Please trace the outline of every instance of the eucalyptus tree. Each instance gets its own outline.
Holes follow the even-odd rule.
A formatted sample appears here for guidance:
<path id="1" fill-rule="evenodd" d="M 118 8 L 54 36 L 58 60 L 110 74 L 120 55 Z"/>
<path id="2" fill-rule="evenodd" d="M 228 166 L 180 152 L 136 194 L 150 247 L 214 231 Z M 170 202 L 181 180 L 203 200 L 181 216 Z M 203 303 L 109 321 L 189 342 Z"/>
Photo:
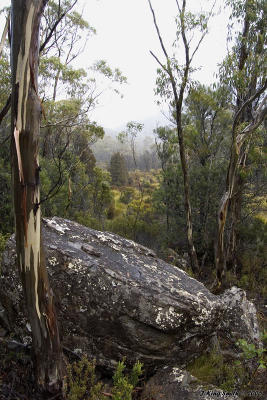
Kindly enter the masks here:
<path id="1" fill-rule="evenodd" d="M 85 95 L 84 87 L 85 83 L 86 71 L 80 68 L 73 68 L 72 63 L 83 51 L 87 41 L 90 36 L 96 33 L 95 29 L 84 19 L 81 14 L 74 9 L 78 0 L 73 1 L 65 0 L 59 2 L 50 0 L 47 6 L 41 21 L 41 30 L 40 35 L 41 39 L 40 54 L 41 52 L 40 67 L 40 82 L 41 94 L 46 99 L 56 100 L 58 92 L 63 89 L 64 97 L 67 94 L 73 97 L 77 97 L 79 90 L 82 91 L 81 96 Z"/>
<path id="2" fill-rule="evenodd" d="M 118 152 L 117 153 L 113 153 L 110 160 L 109 170 L 111 175 L 112 183 L 113 185 L 118 186 L 126 186 L 128 183 L 129 178 L 125 160 L 122 154 Z"/>
<path id="3" fill-rule="evenodd" d="M 53 171 L 49 169 L 53 174 L 49 176 L 51 183 L 48 193 L 42 194 L 42 201 L 52 198 L 62 189 L 67 179 L 70 183 L 77 168 L 77 160 L 85 163 L 90 162 L 91 156 L 90 146 L 104 136 L 104 129 L 90 119 L 90 114 L 98 102 L 100 92 L 98 88 L 97 75 L 101 75 L 112 81 L 112 87 L 117 90 L 117 85 L 124 83 L 126 79 L 117 68 L 113 69 L 103 60 L 97 61 L 87 69 L 74 66 L 74 62 L 84 49 L 89 37 L 96 33 L 95 29 L 91 26 L 75 8 L 77 1 L 64 0 L 59 2 L 50 0 L 44 13 L 41 26 L 40 69 L 40 96 L 42 97 L 45 116 L 41 126 L 41 156 L 48 159 L 54 164 Z M 88 168 L 88 185 L 94 170 Z"/>
<path id="4" fill-rule="evenodd" d="M 49 284 L 46 268 L 41 237 L 41 220 L 39 174 L 40 170 L 39 161 L 39 139 L 41 108 L 38 92 L 39 36 L 40 19 L 48 0 L 12 0 L 11 41 L 12 91 L 11 127 L 12 135 L 11 147 L 16 240 L 18 267 L 21 278 L 32 333 L 35 367 L 37 383 L 40 388 L 54 392 L 60 390 L 64 374 L 63 357 L 60 342 L 53 292 Z"/>
<path id="5" fill-rule="evenodd" d="M 165 58 L 165 62 L 161 62 L 157 56 L 152 52 L 151 53 L 159 65 L 157 84 L 157 93 L 168 100 L 172 110 L 174 110 L 174 115 L 179 145 L 180 157 L 183 175 L 184 195 L 184 205 L 186 214 L 187 236 L 188 246 L 192 268 L 194 272 L 199 272 L 199 265 L 196 251 L 193 240 L 193 235 L 192 214 L 190 196 L 190 185 L 188 169 L 187 151 L 184 139 L 184 131 L 182 123 L 182 113 L 185 95 L 191 85 L 190 76 L 192 72 L 192 63 L 195 55 L 208 31 L 208 21 L 212 13 L 212 10 L 207 14 L 201 13 L 197 15 L 192 14 L 187 8 L 186 0 L 176 0 L 178 15 L 176 19 L 177 28 L 175 46 L 182 44 L 184 51 L 184 58 L 183 63 L 179 62 L 174 56 L 170 56 L 164 43 L 156 18 L 155 13 L 150 0 L 148 0 L 152 14 L 154 23 L 163 54 Z M 194 37 L 198 33 L 198 38 Z"/>
<path id="6" fill-rule="evenodd" d="M 178 193 L 178 188 L 180 184 L 180 177 L 178 172 L 179 164 L 177 136 L 173 128 L 164 126 L 166 127 L 158 127 L 154 132 L 156 136 L 155 142 L 156 144 L 157 153 L 161 166 L 161 174 L 162 178 L 159 190 L 157 196 L 157 201 L 160 202 L 160 207 L 156 207 L 160 210 L 164 212 L 166 225 L 166 238 L 168 247 L 171 247 L 171 242 L 175 241 L 175 237 L 177 234 L 177 226 L 181 222 L 180 217 L 180 208 L 181 199 Z"/>
<path id="7" fill-rule="evenodd" d="M 142 131 L 144 125 L 135 121 L 131 121 L 126 124 L 126 130 L 118 134 L 118 140 L 122 143 L 129 143 L 132 154 L 133 163 L 135 174 L 135 180 L 138 185 L 139 194 L 139 198 L 137 204 L 135 215 L 132 228 L 134 240 L 136 240 L 137 229 L 137 225 L 140 215 L 144 199 L 144 189 L 140 178 L 137 172 L 138 165 L 137 165 L 136 142 L 137 137 Z M 128 214 L 129 209 L 127 209 Z"/>
<path id="8" fill-rule="evenodd" d="M 231 129 L 232 141 L 230 152 L 230 158 L 227 173 L 225 190 L 221 199 L 218 215 L 218 229 L 216 255 L 217 278 L 215 284 L 220 285 L 224 275 L 227 259 L 230 261 L 232 269 L 234 267 L 237 242 L 237 225 L 240 218 L 244 180 L 242 174 L 242 170 L 245 166 L 252 137 L 265 119 L 267 112 L 267 101 L 266 90 L 267 86 L 266 73 L 266 57 L 265 53 L 266 43 L 266 2 L 262 0 L 228 0 L 228 4 L 232 7 L 231 26 L 230 34 L 234 43 L 232 48 L 221 67 L 220 71 L 221 81 L 229 86 L 233 100 L 232 105 L 234 110 Z M 225 246 L 225 227 L 230 214 L 228 246 Z M 240 30 L 234 32 L 234 26 L 239 26 Z"/>
<path id="9" fill-rule="evenodd" d="M 188 168 L 190 175 L 190 186 L 192 215 L 194 223 L 194 242 L 197 246 L 199 259 L 202 258 L 201 265 L 201 271 L 203 271 L 205 262 L 213 263 L 214 236 L 216 232 L 216 221 L 214 220 L 223 188 L 223 180 L 226 169 L 230 143 L 230 123 L 231 113 L 229 109 L 229 94 L 226 88 L 213 89 L 202 85 L 196 85 L 190 91 L 185 99 L 182 117 L 182 122 L 184 133 L 184 139 L 189 159 Z M 178 154 L 178 142 L 176 133 L 174 128 L 160 127 L 155 132 L 157 136 L 157 147 L 162 169 L 161 174 L 162 178 L 158 198 L 163 202 L 166 218 L 167 238 L 169 245 L 180 251 L 185 244 L 183 214 L 183 200 L 181 195 L 182 177 L 181 163 Z M 175 237 L 179 231 L 179 242 Z"/>

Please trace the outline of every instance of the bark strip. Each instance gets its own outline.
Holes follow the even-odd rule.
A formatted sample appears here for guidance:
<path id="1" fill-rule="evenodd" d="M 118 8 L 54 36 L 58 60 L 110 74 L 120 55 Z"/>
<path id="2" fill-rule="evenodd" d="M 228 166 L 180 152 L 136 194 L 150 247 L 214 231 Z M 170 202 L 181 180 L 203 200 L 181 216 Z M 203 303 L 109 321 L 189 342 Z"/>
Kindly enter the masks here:
<path id="1" fill-rule="evenodd" d="M 12 75 L 12 98 L 11 103 L 12 125 L 12 140 L 11 147 L 13 190 L 18 265 L 25 297 L 25 301 L 32 333 L 36 377 L 38 386 L 44 391 L 57 392 L 61 390 L 64 372 L 63 359 L 59 336 L 53 292 L 49 284 L 41 238 L 41 229 L 40 192 L 38 173 L 39 169 L 39 138 L 41 111 L 41 106 L 37 91 L 39 52 L 39 31 L 40 19 L 47 0 L 12 0 L 12 42 L 11 53 Z"/>

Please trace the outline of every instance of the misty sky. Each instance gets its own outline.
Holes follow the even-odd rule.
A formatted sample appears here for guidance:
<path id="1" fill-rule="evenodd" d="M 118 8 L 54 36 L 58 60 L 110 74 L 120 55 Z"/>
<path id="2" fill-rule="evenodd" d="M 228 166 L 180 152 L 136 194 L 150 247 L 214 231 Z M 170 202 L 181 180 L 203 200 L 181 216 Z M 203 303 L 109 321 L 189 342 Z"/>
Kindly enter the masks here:
<path id="1" fill-rule="evenodd" d="M 97 31 L 97 35 L 89 39 L 84 52 L 76 63 L 81 67 L 88 67 L 98 59 L 106 59 L 111 67 L 118 67 L 127 78 L 128 82 L 121 90 L 124 95 L 122 99 L 109 90 L 105 90 L 99 99 L 99 106 L 93 111 L 91 118 L 104 127 L 114 129 L 122 126 L 131 120 L 140 121 L 154 116 L 156 122 L 161 119 L 160 108 L 156 106 L 154 92 L 157 64 L 148 51 L 152 50 L 163 62 L 164 58 L 160 48 L 147 0 L 80 0 L 80 6 L 83 10 L 83 16 Z M 226 53 L 226 39 L 228 19 L 229 14 L 226 10 L 222 9 L 221 13 L 213 18 L 210 23 L 210 32 L 201 46 L 195 59 L 194 66 L 203 68 L 196 73 L 195 78 L 206 84 L 212 84 L 215 79 L 214 74 L 217 70 L 217 64 L 222 61 Z M 175 0 L 152 0 L 153 5 L 166 46 L 170 49 L 175 37 L 175 24 L 174 20 L 177 10 Z M 188 4 L 193 11 L 200 8 L 207 9 L 212 3 L 208 0 L 188 0 Z M 0 0 L 0 6 L 8 5 L 11 1 L 5 0 Z M 182 57 L 183 53 L 178 50 L 178 57 L 183 62 Z M 217 7 L 223 4 L 224 0 L 217 0 Z M 3 28 L 3 21 L 0 21 L 0 35 Z"/>

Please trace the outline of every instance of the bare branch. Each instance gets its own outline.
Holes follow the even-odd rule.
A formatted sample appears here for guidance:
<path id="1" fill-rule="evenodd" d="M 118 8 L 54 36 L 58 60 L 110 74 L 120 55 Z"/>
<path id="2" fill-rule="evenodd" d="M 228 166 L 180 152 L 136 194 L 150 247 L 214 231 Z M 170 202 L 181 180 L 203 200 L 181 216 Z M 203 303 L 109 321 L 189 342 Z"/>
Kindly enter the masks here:
<path id="1" fill-rule="evenodd" d="M 200 45 L 205 37 L 207 33 L 207 31 L 203 32 L 203 33 L 196 47 L 195 46 L 195 50 L 193 52 L 189 61 L 189 63 L 190 65 L 194 57 L 200 46 Z"/>
<path id="2" fill-rule="evenodd" d="M 180 1 L 176 0 L 176 2 L 178 9 L 178 10 L 181 15 L 181 9 L 179 3 L 179 2 Z"/>
<path id="3" fill-rule="evenodd" d="M 169 71 L 168 70 L 160 61 L 155 54 L 151 51 L 150 52 L 150 53 L 156 60 L 163 70 L 169 75 Z"/>
<path id="4" fill-rule="evenodd" d="M 156 29 L 157 33 L 161 46 L 162 49 L 168 62 L 169 62 L 169 57 L 163 42 L 159 29 L 156 19 L 154 9 L 152 7 L 151 2 L 152 1 L 148 0 L 149 4 L 153 17 L 154 25 Z"/>
<path id="5" fill-rule="evenodd" d="M 207 33 L 207 30 L 205 30 L 202 35 L 195 49 L 192 54 L 191 58 L 190 59 L 190 63 L 191 63 L 196 52 L 198 51 L 199 47 Z M 210 18 L 212 15 L 214 8 L 216 4 L 217 0 L 214 0 L 214 2 L 212 6 L 208 15 L 207 22 L 208 23 Z"/>

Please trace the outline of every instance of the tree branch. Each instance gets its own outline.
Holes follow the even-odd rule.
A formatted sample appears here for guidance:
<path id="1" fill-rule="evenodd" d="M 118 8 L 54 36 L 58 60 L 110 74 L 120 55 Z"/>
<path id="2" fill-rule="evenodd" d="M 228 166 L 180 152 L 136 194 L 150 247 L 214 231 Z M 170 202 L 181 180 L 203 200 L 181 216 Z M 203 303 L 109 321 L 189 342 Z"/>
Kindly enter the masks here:
<path id="1" fill-rule="evenodd" d="M 49 33 L 46 37 L 44 41 L 41 45 L 39 50 L 40 54 L 44 49 L 50 40 L 58 25 L 67 14 L 67 12 L 68 14 L 73 7 L 74 7 L 78 0 L 75 0 L 72 4 L 63 14 L 59 15 L 59 17 L 55 23 L 54 24 Z M 60 8 L 60 1 L 59 3 L 59 10 Z"/>
<path id="2" fill-rule="evenodd" d="M 242 106 L 241 106 L 236 114 L 234 119 L 233 126 L 235 127 L 238 121 L 238 119 L 242 113 L 244 111 L 245 107 L 249 106 L 253 101 L 260 97 L 260 96 L 267 88 L 267 80 L 265 80 L 265 82 L 263 86 L 259 89 L 258 90 L 255 94 L 245 101 Z"/>
<path id="3" fill-rule="evenodd" d="M 195 49 L 192 54 L 191 58 L 190 59 L 190 63 L 191 63 L 196 52 L 198 51 L 199 47 L 207 33 L 207 29 L 206 31 L 204 31 Z M 213 10 L 216 4 L 217 0 L 214 0 L 213 4 L 210 10 L 206 21 L 208 25 L 209 20 L 212 15 Z"/>
<path id="4" fill-rule="evenodd" d="M 7 100 L 5 105 L 1 111 L 0 114 L 0 125 L 2 121 L 5 116 L 8 112 L 10 108 L 11 104 L 11 94 L 10 94 Z"/>
<path id="5" fill-rule="evenodd" d="M 181 10 L 178 0 L 176 0 L 176 2 L 178 9 L 178 10 L 181 15 Z"/>
<path id="6" fill-rule="evenodd" d="M 186 61 L 186 67 L 189 67 L 190 63 L 192 59 L 192 56 L 190 61 L 189 56 L 189 48 L 187 40 L 185 33 L 184 16 L 185 14 L 186 0 L 183 0 L 183 4 L 182 9 L 179 16 L 180 17 L 181 25 L 181 32 L 184 45 Z"/>
<path id="7" fill-rule="evenodd" d="M 157 33 L 161 46 L 162 49 L 169 64 L 169 57 L 163 42 L 156 19 L 154 9 L 152 7 L 151 2 L 152 1 L 148 0 L 149 4 L 152 14 L 155 28 L 156 28 Z"/>
<path id="8" fill-rule="evenodd" d="M 168 70 L 160 61 L 155 54 L 151 51 L 150 52 L 150 53 L 155 59 L 164 71 L 169 75 L 169 71 Z"/>
<path id="9" fill-rule="evenodd" d="M 265 105 L 267 102 L 267 97 L 266 95 L 262 102 L 258 108 L 258 112 L 257 112 L 255 120 L 248 125 L 241 133 L 237 138 L 237 144 L 238 142 L 238 137 L 252 133 L 255 129 L 257 129 L 264 120 L 267 114 L 267 105 Z"/>

